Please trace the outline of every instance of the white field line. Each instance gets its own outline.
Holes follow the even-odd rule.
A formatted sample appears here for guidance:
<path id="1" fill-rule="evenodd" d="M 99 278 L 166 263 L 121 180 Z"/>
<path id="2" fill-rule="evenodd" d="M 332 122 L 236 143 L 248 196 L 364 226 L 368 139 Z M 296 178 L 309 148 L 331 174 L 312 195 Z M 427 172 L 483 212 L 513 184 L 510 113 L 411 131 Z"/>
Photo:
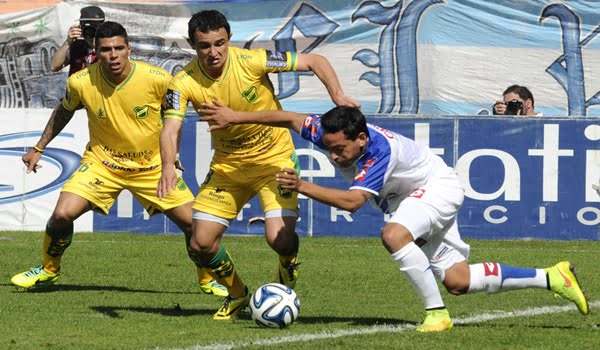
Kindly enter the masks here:
<path id="1" fill-rule="evenodd" d="M 197 345 L 185 348 L 171 349 L 174 350 L 224 350 L 237 349 L 252 346 L 263 346 L 287 344 L 301 342 L 324 339 L 331 339 L 350 336 L 363 335 L 378 333 L 398 333 L 414 329 L 416 325 L 410 324 L 402 324 L 400 325 L 378 325 L 359 329 L 303 334 L 241 341 L 221 343 L 213 343 L 205 345 Z M 506 312 L 502 311 L 481 314 L 460 318 L 453 319 L 454 324 L 459 325 L 473 324 L 493 320 L 527 316 L 533 316 L 558 313 L 575 310 L 577 308 L 573 305 L 567 305 L 565 306 L 546 306 Z M 589 307 L 595 307 L 600 306 L 600 300 L 589 303 Z"/>

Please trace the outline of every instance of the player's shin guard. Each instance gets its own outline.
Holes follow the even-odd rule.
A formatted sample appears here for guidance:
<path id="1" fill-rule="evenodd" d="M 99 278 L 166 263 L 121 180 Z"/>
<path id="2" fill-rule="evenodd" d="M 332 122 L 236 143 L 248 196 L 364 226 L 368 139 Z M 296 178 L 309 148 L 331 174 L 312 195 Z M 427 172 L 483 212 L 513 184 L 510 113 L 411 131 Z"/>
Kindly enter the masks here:
<path id="1" fill-rule="evenodd" d="M 60 269 L 60 264 L 62 256 L 71 243 L 74 229 L 73 227 L 73 223 L 69 223 L 66 228 L 59 231 L 55 229 L 51 228 L 49 224 L 46 225 L 43 247 L 43 266 L 47 271 L 55 273 Z"/>
<path id="2" fill-rule="evenodd" d="M 235 270 L 234 263 L 226 249 L 221 245 L 218 252 L 210 261 L 208 267 L 211 268 L 218 282 L 227 288 L 230 295 L 234 298 L 244 296 L 246 293 L 246 287 L 241 280 Z"/>
<path id="3" fill-rule="evenodd" d="M 469 265 L 470 273 L 470 284 L 468 292 L 471 293 L 480 291 L 484 291 L 488 293 L 502 292 L 502 291 L 527 288 L 547 288 L 547 280 L 545 271 L 541 269 L 514 267 L 493 262 L 482 263 Z"/>
<path id="4" fill-rule="evenodd" d="M 401 270 L 407 277 L 417 293 L 422 299 L 426 310 L 438 309 L 445 307 L 436 281 L 427 257 L 421 249 L 420 249 L 413 241 L 392 255 L 392 257 L 399 265 Z"/>

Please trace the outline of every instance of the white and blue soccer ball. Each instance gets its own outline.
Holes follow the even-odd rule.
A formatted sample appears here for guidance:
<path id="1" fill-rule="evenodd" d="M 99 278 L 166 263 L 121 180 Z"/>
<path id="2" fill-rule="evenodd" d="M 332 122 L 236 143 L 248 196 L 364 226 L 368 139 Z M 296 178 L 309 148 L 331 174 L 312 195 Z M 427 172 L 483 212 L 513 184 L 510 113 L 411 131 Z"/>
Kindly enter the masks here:
<path id="1" fill-rule="evenodd" d="M 292 324 L 297 319 L 300 308 L 300 302 L 295 292 L 290 288 L 284 285 L 276 283 L 270 283 L 262 286 L 253 293 L 250 303 L 252 319 L 260 326 L 265 327 L 272 327 L 285 328 Z"/>

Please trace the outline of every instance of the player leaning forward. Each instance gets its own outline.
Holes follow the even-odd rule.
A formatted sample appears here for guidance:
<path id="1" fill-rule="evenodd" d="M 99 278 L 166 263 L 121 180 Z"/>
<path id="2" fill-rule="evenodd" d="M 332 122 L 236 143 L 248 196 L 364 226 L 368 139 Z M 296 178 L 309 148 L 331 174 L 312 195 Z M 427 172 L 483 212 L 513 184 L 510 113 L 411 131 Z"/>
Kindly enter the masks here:
<path id="1" fill-rule="evenodd" d="M 227 287 L 230 295 L 213 317 L 219 320 L 230 319 L 250 302 L 248 290 L 237 274 L 231 257 L 220 244 L 220 239 L 231 221 L 251 198 L 257 194 L 265 214 L 265 233 L 267 242 L 278 255 L 278 281 L 294 288 L 298 277 L 297 260 L 299 241 L 295 231 L 298 209 L 297 193 L 281 188 L 275 180 L 275 174 L 283 167 L 297 167 L 297 159 L 289 130 L 260 125 L 242 125 L 212 133 L 211 140 L 215 151 L 208 174 L 198 193 L 194 206 L 193 234 L 191 248 L 204 256 L 206 265 L 224 278 L 221 283 Z M 281 108 L 267 74 L 290 71 L 313 71 L 322 82 L 336 105 L 360 106 L 356 101 L 344 95 L 334 70 L 326 59 L 320 55 L 270 51 L 262 49 L 248 50 L 230 46 L 231 31 L 227 19 L 219 11 L 208 10 L 195 13 L 188 23 L 189 43 L 199 56 L 187 65 L 172 79 L 167 96 L 167 109 L 160 141 L 163 164 L 173 163 L 177 147 L 177 136 L 190 101 L 196 110 L 203 103 L 215 98 L 237 110 L 269 110 Z M 157 193 L 160 198 L 176 187 L 176 173 L 169 167 L 164 166 Z"/>
<path id="2" fill-rule="evenodd" d="M 581 314 L 589 314 L 588 303 L 580 288 L 571 263 L 564 261 L 545 269 L 515 267 L 493 262 L 467 264 L 470 247 L 461 240 L 455 219 L 464 197 L 464 191 L 454 170 L 428 148 L 396 133 L 367 123 L 361 112 L 356 108 L 337 107 L 319 117 L 281 111 L 255 112 L 235 112 L 215 101 L 215 105 L 206 105 L 199 111 L 205 116 L 201 119 L 213 122 L 211 130 L 243 123 L 259 123 L 290 128 L 325 151 L 339 168 L 342 175 L 352 183 L 348 190 L 326 188 L 300 179 L 293 169 L 285 169 L 276 176 L 281 186 L 335 207 L 354 212 L 368 200 L 391 216 L 381 231 L 383 244 L 409 280 L 425 305 L 425 320 L 416 330 L 422 332 L 436 332 L 452 329 L 452 323 L 439 291 L 435 278 L 439 278 L 450 293 L 456 295 L 481 291 L 490 293 L 523 288 L 545 288 L 575 303 Z"/>
<path id="3" fill-rule="evenodd" d="M 12 283 L 23 288 L 28 288 L 43 284 L 52 284 L 57 280 L 62 256 L 66 248 L 72 243 L 73 221 L 91 209 L 106 215 L 121 191 L 128 189 L 151 215 L 163 212 L 184 232 L 188 243 L 191 236 L 191 207 L 193 196 L 181 178 L 177 178 L 178 187 L 170 195 L 160 200 L 155 195 L 156 183 L 161 175 L 161 164 L 159 148 L 159 135 L 162 127 L 161 107 L 171 75 L 162 69 L 142 62 L 129 60 L 130 49 L 126 31 L 119 23 L 106 22 L 97 29 L 95 41 L 99 62 L 72 75 L 67 82 L 67 94 L 60 105 L 55 108 L 39 141 L 22 159 L 30 173 L 40 167 L 38 163 L 46 146 L 56 137 L 72 118 L 76 109 L 86 107 L 90 139 L 79 166 L 62 188 L 57 204 L 47 224 L 43 247 L 43 265 L 13 276 Z M 197 265 L 200 285 L 205 293 L 227 296 L 226 290 L 212 279 L 208 270 Z M 194 256 L 190 253 L 190 258 L 195 261 Z M 175 168 L 172 162 L 168 167 Z"/>

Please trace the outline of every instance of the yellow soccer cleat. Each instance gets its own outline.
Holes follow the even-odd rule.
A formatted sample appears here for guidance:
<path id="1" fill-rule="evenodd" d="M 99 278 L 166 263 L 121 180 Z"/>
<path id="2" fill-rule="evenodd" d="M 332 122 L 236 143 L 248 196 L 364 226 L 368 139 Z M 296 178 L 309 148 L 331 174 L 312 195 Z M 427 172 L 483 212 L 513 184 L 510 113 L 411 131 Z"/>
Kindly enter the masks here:
<path id="1" fill-rule="evenodd" d="M 549 268 L 544 269 L 548 276 L 550 288 L 556 295 L 573 302 L 577 307 L 581 314 L 585 315 L 589 314 L 589 308 L 588 301 L 580 287 L 575 272 L 574 266 L 569 261 L 563 261 Z"/>
<path id="2" fill-rule="evenodd" d="M 205 284 L 201 284 L 199 285 L 202 292 L 206 294 L 212 294 L 219 297 L 227 297 L 229 294 L 227 288 L 220 284 L 214 279 L 212 279 L 209 283 Z"/>
<path id="3" fill-rule="evenodd" d="M 52 285 L 58 280 L 59 274 L 46 271 L 41 264 L 38 266 L 34 267 L 27 271 L 14 275 L 11 279 L 11 283 L 17 286 L 27 289 L 38 286 L 48 285 Z"/>
<path id="4" fill-rule="evenodd" d="M 299 263 L 291 263 L 286 267 L 279 264 L 278 274 L 278 278 L 276 282 L 287 286 L 294 289 L 299 275 L 299 268 L 298 270 Z"/>
<path id="5" fill-rule="evenodd" d="M 237 317 L 238 313 L 249 305 L 250 299 L 250 294 L 246 286 L 245 292 L 246 292 L 245 296 L 237 298 L 234 298 L 229 295 L 224 299 L 224 303 L 222 307 L 213 315 L 213 320 L 229 320 Z"/>
<path id="6" fill-rule="evenodd" d="M 425 313 L 425 319 L 422 324 L 416 327 L 416 331 L 424 333 L 435 332 L 441 332 L 452 329 L 453 325 L 448 310 L 444 308 L 445 309 L 427 310 Z"/>

